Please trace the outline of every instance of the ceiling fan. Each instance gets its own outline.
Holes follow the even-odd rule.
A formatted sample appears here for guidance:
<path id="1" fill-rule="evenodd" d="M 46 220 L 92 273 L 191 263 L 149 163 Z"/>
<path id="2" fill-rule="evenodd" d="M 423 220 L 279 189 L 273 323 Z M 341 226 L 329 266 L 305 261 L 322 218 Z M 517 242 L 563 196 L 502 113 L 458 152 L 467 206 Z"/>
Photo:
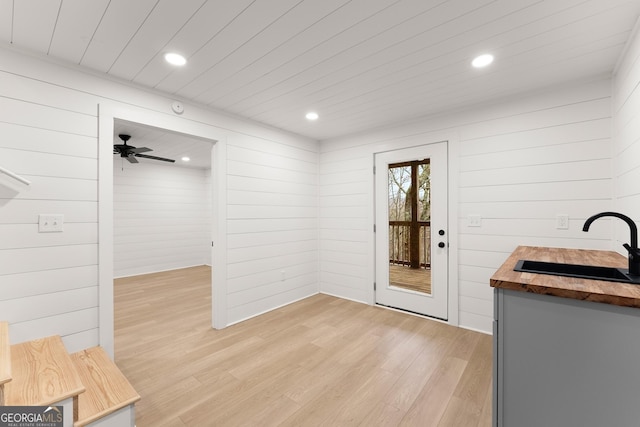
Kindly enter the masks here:
<path id="1" fill-rule="evenodd" d="M 118 134 L 121 140 L 122 138 L 123 144 L 114 144 L 114 154 L 119 154 L 121 158 L 125 158 L 131 163 L 139 163 L 136 157 L 146 158 L 156 160 L 174 163 L 176 160 L 161 157 L 142 154 L 141 153 L 152 151 L 150 148 L 145 147 L 141 147 L 137 148 L 133 146 L 127 145 L 127 141 L 132 137 L 126 134 Z"/>

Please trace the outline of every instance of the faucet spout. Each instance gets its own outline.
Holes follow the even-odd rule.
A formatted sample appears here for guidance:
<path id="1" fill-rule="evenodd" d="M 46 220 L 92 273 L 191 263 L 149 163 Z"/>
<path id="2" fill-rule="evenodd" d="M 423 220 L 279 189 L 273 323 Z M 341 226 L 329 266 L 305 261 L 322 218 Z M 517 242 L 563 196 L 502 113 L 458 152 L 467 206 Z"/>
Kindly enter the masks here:
<path id="1" fill-rule="evenodd" d="M 583 227 L 583 231 L 587 232 L 594 221 L 603 217 L 615 217 L 621 219 L 627 223 L 630 229 L 630 244 L 624 244 L 625 249 L 629 252 L 629 274 L 638 276 L 640 273 L 640 250 L 638 247 L 638 231 L 635 222 L 627 216 L 616 212 L 601 212 L 590 217 L 586 220 Z"/>

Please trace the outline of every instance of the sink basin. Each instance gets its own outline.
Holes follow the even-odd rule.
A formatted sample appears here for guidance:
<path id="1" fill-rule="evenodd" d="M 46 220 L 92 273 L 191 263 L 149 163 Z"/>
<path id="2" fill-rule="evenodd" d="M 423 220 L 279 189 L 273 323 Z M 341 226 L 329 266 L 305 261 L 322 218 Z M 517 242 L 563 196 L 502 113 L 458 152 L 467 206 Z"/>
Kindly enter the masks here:
<path id="1" fill-rule="evenodd" d="M 619 282 L 634 284 L 640 284 L 640 276 L 630 276 L 625 269 L 610 267 L 592 266 L 556 263 L 526 260 L 519 260 L 515 266 L 514 271 L 572 277 L 596 280 L 601 280 Z"/>

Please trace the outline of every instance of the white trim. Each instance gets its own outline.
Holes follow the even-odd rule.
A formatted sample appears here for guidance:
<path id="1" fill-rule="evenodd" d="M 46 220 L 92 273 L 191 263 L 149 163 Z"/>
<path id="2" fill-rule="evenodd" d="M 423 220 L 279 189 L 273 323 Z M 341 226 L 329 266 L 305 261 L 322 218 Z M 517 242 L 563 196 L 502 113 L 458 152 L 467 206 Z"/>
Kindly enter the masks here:
<path id="1" fill-rule="evenodd" d="M 128 121 L 207 139 L 213 142 L 212 157 L 213 206 L 212 213 L 215 219 L 212 232 L 212 238 L 215 243 L 212 253 L 212 296 L 214 296 L 212 306 L 212 322 L 214 327 L 218 329 L 226 327 L 226 211 L 224 207 L 226 203 L 226 138 L 220 130 L 209 125 L 184 118 L 145 109 L 129 105 L 123 106 L 109 102 L 105 102 L 98 105 L 98 232 L 99 340 L 100 344 L 113 359 L 114 353 L 113 251 L 114 246 L 113 235 L 113 147 L 114 123 L 116 119 Z"/>
<path id="2" fill-rule="evenodd" d="M 228 326 L 227 305 L 227 200 L 227 172 L 226 168 L 227 160 L 227 136 L 219 138 L 214 145 L 211 153 L 212 157 L 211 179 L 212 185 L 212 226 L 211 235 L 213 248 L 211 261 L 212 271 L 212 326 L 216 329 L 222 329 Z"/>
<path id="3" fill-rule="evenodd" d="M 459 326 L 459 279 L 458 275 L 459 269 L 459 229 L 458 225 L 459 199 L 458 188 L 459 190 L 459 151 L 460 147 L 459 138 L 457 136 L 449 138 L 447 146 L 448 150 L 448 213 L 449 252 L 448 283 L 449 288 L 448 311 L 448 319 L 447 323 L 454 326 Z"/>
<path id="4" fill-rule="evenodd" d="M 369 305 L 375 305 L 375 293 L 374 284 L 377 280 L 376 275 L 376 265 L 375 261 L 376 253 L 376 244 L 375 239 L 376 235 L 373 231 L 377 225 L 375 222 L 375 180 L 377 171 L 375 171 L 375 152 L 371 154 L 370 176 L 371 178 L 369 188 L 366 195 L 366 202 L 370 209 L 368 209 L 367 222 L 369 226 L 370 233 L 367 233 L 367 259 L 370 267 L 366 269 L 366 282 L 367 284 L 365 302 Z"/>
<path id="5" fill-rule="evenodd" d="M 342 295 L 337 295 L 333 293 L 324 291 L 318 293 L 333 297 L 361 304 L 363 304 L 375 306 L 377 304 L 369 304 L 368 302 L 364 302 L 364 301 L 346 297 Z"/>
<path id="6" fill-rule="evenodd" d="M 104 105 L 99 103 L 98 108 L 98 284 L 99 342 L 112 359 L 114 358 L 114 311 L 113 288 L 113 270 L 114 266 L 113 251 L 113 168 L 113 149 L 114 117 L 117 115 Z"/>
<path id="7" fill-rule="evenodd" d="M 231 326 L 245 321 L 262 315 L 276 310 L 281 308 L 312 297 L 321 294 L 321 292 L 318 292 L 311 294 L 277 306 L 240 319 L 232 322 L 226 326 Z M 341 298 L 344 299 L 346 298 Z"/>
<path id="8" fill-rule="evenodd" d="M 462 325 L 459 325 L 460 328 L 463 329 L 475 332 L 481 333 L 485 335 L 491 336 L 494 334 L 491 332 L 489 332 L 485 330 L 480 329 Z"/>

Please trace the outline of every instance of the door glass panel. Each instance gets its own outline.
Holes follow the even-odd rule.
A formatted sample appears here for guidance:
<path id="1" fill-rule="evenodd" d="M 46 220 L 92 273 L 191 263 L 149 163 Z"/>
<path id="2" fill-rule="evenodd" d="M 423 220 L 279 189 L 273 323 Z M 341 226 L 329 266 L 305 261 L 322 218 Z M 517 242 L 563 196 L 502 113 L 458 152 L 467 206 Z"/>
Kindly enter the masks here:
<path id="1" fill-rule="evenodd" d="M 407 162 L 388 165 L 388 206 L 389 228 L 389 280 L 390 286 L 426 294 L 431 294 L 431 230 L 430 223 L 431 217 L 430 164 L 429 159 Z"/>

